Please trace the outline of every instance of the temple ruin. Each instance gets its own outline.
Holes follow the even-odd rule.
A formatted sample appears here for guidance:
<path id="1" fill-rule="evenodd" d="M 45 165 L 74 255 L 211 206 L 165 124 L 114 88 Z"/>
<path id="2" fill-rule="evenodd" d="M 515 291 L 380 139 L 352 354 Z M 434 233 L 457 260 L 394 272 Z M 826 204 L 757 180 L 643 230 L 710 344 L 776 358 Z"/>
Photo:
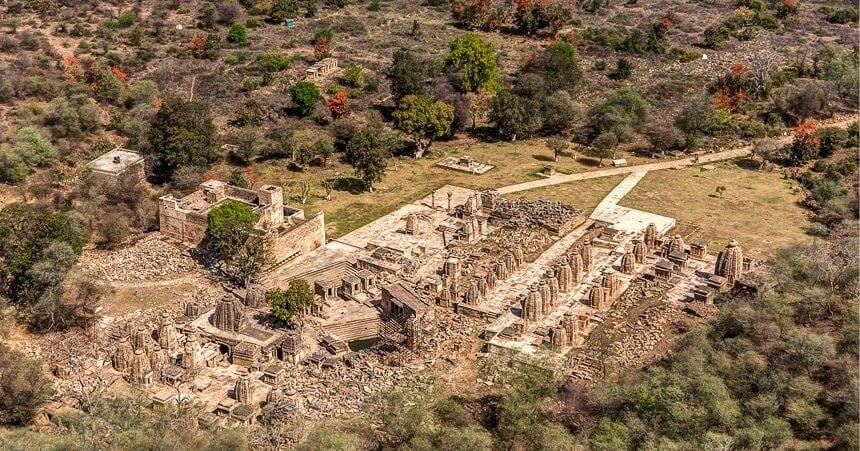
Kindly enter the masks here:
<path id="1" fill-rule="evenodd" d="M 180 199 L 169 194 L 159 198 L 159 218 L 161 234 L 179 241 L 190 246 L 196 246 L 204 240 L 208 225 L 208 212 L 228 201 L 236 201 L 248 206 L 259 216 L 255 229 L 270 240 L 274 260 L 281 263 L 294 259 L 325 244 L 325 231 L 324 216 L 321 212 L 309 218 L 305 218 L 304 211 L 284 204 L 283 189 L 272 185 L 264 185 L 255 190 L 236 187 L 217 180 L 209 180 L 200 184 L 198 190 Z"/>

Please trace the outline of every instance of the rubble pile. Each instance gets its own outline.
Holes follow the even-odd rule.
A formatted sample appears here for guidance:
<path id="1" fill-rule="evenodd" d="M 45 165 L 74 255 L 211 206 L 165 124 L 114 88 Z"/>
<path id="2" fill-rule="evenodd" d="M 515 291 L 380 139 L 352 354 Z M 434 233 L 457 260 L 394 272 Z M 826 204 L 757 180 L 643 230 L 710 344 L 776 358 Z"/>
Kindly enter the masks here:
<path id="1" fill-rule="evenodd" d="M 536 225 L 557 233 L 571 228 L 571 224 L 575 223 L 582 213 L 571 206 L 555 201 L 520 199 L 510 200 L 500 199 L 492 213 L 494 217 L 505 219 L 512 225 L 517 226 Z"/>
<path id="2" fill-rule="evenodd" d="M 165 241 L 156 232 L 147 235 L 130 247 L 114 251 L 86 251 L 81 257 L 79 266 L 83 271 L 96 277 L 103 277 L 113 281 L 138 281 L 157 280 L 166 278 L 191 271 L 198 267 L 190 255 Z"/>

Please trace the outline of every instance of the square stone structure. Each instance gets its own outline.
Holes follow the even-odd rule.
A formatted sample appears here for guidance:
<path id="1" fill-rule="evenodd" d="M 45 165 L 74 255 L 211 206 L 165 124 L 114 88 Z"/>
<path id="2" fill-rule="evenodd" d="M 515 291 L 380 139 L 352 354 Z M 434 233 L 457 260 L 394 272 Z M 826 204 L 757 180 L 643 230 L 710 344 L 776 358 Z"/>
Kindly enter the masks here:
<path id="1" fill-rule="evenodd" d="M 306 218 L 303 210 L 285 205 L 283 201 L 283 188 L 265 184 L 256 190 L 245 189 L 214 180 L 210 180 L 200 184 L 198 190 L 180 199 L 167 194 L 159 199 L 159 212 L 161 234 L 195 247 L 205 238 L 207 227 L 207 214 L 214 208 L 230 200 L 241 202 L 249 206 L 260 217 L 254 228 L 271 238 L 274 261 L 280 264 L 305 254 L 325 244 L 325 231 L 324 216 L 322 211 L 310 218 Z"/>
<path id="2" fill-rule="evenodd" d="M 87 166 L 95 174 L 97 178 L 104 180 L 114 181 L 122 179 L 138 181 L 145 179 L 144 162 L 144 157 L 139 153 L 131 150 L 119 148 L 115 148 L 88 163 Z"/>

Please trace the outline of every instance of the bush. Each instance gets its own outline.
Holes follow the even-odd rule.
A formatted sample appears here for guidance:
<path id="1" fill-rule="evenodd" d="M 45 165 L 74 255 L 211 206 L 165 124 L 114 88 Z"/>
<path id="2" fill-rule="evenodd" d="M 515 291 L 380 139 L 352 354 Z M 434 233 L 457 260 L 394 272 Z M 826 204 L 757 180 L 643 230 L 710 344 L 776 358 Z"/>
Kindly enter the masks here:
<path id="1" fill-rule="evenodd" d="M 662 151 L 671 151 L 684 149 L 687 144 L 687 140 L 684 134 L 681 130 L 674 126 L 660 125 L 655 124 L 648 127 L 644 133 L 655 150 Z"/>
<path id="2" fill-rule="evenodd" d="M 351 65 L 345 69 L 343 73 L 343 80 L 345 85 L 355 88 L 360 88 L 364 83 L 365 79 L 363 69 L 360 65 Z"/>
<path id="3" fill-rule="evenodd" d="M 119 17 L 117 22 L 120 28 L 127 28 L 132 26 L 136 20 L 136 16 L 134 11 L 124 11 Z"/>
<path id="4" fill-rule="evenodd" d="M 612 92 L 607 100 L 595 106 L 590 113 L 589 121 L 595 135 L 599 135 L 605 132 L 613 132 L 620 142 L 628 142 L 633 138 L 632 133 L 646 124 L 650 117 L 650 108 L 647 102 L 635 91 L 629 88 L 622 88 Z"/>
<path id="5" fill-rule="evenodd" d="M 294 84 L 290 91 L 291 95 L 292 101 L 301 116 L 307 116 L 313 111 L 320 99 L 321 95 L 316 85 L 307 81 L 302 81 Z"/>
<path id="6" fill-rule="evenodd" d="M 237 23 L 233 23 L 228 30 L 227 39 L 228 42 L 236 44 L 247 44 L 247 36 L 245 27 L 241 24 Z"/>
<path id="7" fill-rule="evenodd" d="M 819 136 L 820 140 L 819 151 L 821 157 L 828 157 L 836 151 L 844 146 L 848 139 L 848 133 L 846 130 L 836 127 L 827 127 L 819 130 Z"/>
<path id="8" fill-rule="evenodd" d="M 128 219 L 123 214 L 115 213 L 107 216 L 98 226 L 98 232 L 102 238 L 102 242 L 107 248 L 112 248 L 122 243 L 130 236 L 131 232 Z"/>
<path id="9" fill-rule="evenodd" d="M 46 403 L 53 394 L 52 382 L 44 375 L 39 361 L 27 357 L 19 352 L 9 349 L 4 345 L 0 345 L 0 421 L 9 424 L 25 424 L 31 421 L 42 405 Z"/>

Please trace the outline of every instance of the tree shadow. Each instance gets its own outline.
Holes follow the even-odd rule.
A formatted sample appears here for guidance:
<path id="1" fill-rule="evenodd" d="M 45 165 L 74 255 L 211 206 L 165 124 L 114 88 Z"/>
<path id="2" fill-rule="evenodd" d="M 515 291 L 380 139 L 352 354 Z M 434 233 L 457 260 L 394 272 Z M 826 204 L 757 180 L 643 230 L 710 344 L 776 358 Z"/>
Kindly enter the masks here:
<path id="1" fill-rule="evenodd" d="M 356 177 L 345 176 L 330 179 L 333 183 L 333 190 L 349 192 L 351 194 L 360 194 L 364 192 L 365 186 L 364 182 Z"/>
<path id="2" fill-rule="evenodd" d="M 532 158 L 538 161 L 547 162 L 555 162 L 555 158 L 553 156 L 547 155 L 537 154 L 539 155 L 533 155 Z"/>
<path id="3" fill-rule="evenodd" d="M 581 157 L 576 160 L 576 161 L 586 166 L 593 167 L 600 167 L 601 165 L 600 160 L 596 158 L 590 157 Z"/>

